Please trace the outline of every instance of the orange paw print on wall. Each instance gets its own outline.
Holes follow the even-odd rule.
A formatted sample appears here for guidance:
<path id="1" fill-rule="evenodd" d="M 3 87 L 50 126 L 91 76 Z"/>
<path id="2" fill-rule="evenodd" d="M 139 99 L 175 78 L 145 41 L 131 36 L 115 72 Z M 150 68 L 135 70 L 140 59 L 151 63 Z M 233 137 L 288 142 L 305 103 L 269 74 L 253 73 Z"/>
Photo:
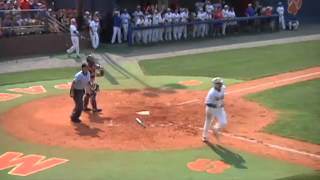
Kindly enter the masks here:
<path id="1" fill-rule="evenodd" d="M 222 173 L 226 170 L 232 167 L 228 164 L 223 161 L 219 160 L 202 159 L 198 159 L 195 161 L 191 162 L 187 164 L 187 166 L 190 170 L 198 172 L 205 172 L 211 174 L 218 174 Z"/>

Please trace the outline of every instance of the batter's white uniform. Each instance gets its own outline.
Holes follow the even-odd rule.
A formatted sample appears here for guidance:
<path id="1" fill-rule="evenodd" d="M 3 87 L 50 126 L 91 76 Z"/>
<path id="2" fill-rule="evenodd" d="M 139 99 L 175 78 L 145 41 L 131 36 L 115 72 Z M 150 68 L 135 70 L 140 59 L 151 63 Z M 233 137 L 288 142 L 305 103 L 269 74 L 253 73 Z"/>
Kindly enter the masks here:
<path id="1" fill-rule="evenodd" d="M 277 12 L 279 16 L 279 22 L 282 29 L 285 30 L 286 29 L 286 25 L 284 15 L 285 10 L 283 6 L 278 6 L 276 12 L 277 10 Z"/>
<path id="2" fill-rule="evenodd" d="M 75 51 L 76 51 L 77 56 L 80 56 L 79 38 L 79 33 L 76 26 L 72 24 L 70 26 L 70 33 L 71 37 L 72 45 L 67 51 L 68 54 L 69 52 L 69 54 Z"/>
<path id="3" fill-rule="evenodd" d="M 99 45 L 99 36 L 98 32 L 100 25 L 101 24 L 97 21 L 92 20 L 92 22 L 91 20 L 89 25 L 90 29 L 90 36 L 92 44 L 92 47 L 95 49 L 97 49 Z"/>
<path id="4" fill-rule="evenodd" d="M 210 89 L 206 98 L 206 114 L 204 128 L 203 133 L 203 137 L 204 139 L 208 139 L 208 132 L 211 126 L 212 120 L 216 117 L 217 121 L 213 127 L 214 131 L 218 133 L 221 129 L 226 127 L 227 123 L 227 117 L 226 113 L 224 109 L 225 86 L 223 86 L 220 92 L 215 89 L 214 87 Z"/>

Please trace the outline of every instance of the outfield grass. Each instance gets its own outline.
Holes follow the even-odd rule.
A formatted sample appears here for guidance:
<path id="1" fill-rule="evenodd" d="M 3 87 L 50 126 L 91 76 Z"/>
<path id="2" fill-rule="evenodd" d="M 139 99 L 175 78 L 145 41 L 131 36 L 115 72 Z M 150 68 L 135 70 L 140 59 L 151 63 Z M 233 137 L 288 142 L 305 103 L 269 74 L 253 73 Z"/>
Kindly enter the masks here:
<path id="1" fill-rule="evenodd" d="M 3 85 L 13 84 L 30 82 L 34 82 L 48 80 L 54 80 L 72 78 L 76 72 L 80 70 L 78 67 L 66 67 L 68 68 L 64 68 L 44 69 L 36 70 L 20 72 L 10 73 L 0 74 L 0 86 Z"/>
<path id="2" fill-rule="evenodd" d="M 204 76 L 208 77 L 217 76 L 221 76 L 225 78 L 244 80 L 249 80 L 272 75 L 311 67 L 320 65 L 320 41 L 310 41 L 308 42 L 296 43 L 281 45 L 276 45 L 264 47 L 243 49 L 225 51 L 176 57 L 154 60 L 146 60 L 139 63 L 144 73 L 148 75 L 177 75 L 182 76 L 186 75 L 191 76 Z"/>
<path id="3" fill-rule="evenodd" d="M 249 100 L 254 100 L 280 112 L 280 116 L 278 120 L 273 124 L 265 128 L 265 131 L 271 133 L 287 137 L 306 141 L 317 144 L 320 144 L 320 96 L 319 92 L 320 86 L 320 79 L 314 80 L 287 86 L 275 89 L 270 90 L 260 93 L 248 96 Z"/>

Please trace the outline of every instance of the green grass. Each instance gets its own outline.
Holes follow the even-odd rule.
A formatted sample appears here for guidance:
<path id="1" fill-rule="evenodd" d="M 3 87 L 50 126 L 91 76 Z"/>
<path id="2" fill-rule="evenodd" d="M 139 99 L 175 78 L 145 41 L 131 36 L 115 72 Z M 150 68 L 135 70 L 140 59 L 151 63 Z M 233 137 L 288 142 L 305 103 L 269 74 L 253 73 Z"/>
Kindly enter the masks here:
<path id="1" fill-rule="evenodd" d="M 72 78 L 76 72 L 80 70 L 78 67 L 66 67 L 68 68 L 64 68 L 44 69 L 36 70 L 20 72 L 0 74 L 0 86 L 3 85 L 14 84 L 30 82 L 34 82 L 48 80 L 54 80 Z"/>
<path id="2" fill-rule="evenodd" d="M 308 42 L 296 43 L 281 45 L 276 45 L 264 47 L 243 49 L 225 51 L 176 57 L 154 60 L 146 60 L 139 63 L 144 73 L 148 75 L 156 75 L 203 76 L 209 77 L 216 76 L 221 76 L 225 78 L 244 80 L 249 80 L 272 75 L 311 67 L 320 65 L 320 41 L 310 41 Z"/>
<path id="3" fill-rule="evenodd" d="M 317 144 L 320 144 L 320 95 L 319 91 L 320 87 L 320 79 L 316 80 L 308 81 L 305 82 L 270 90 L 260 93 L 248 96 L 249 100 L 254 100 L 280 112 L 280 116 L 278 120 L 273 124 L 269 125 L 265 130 L 267 132 L 287 137 L 306 141 Z"/>

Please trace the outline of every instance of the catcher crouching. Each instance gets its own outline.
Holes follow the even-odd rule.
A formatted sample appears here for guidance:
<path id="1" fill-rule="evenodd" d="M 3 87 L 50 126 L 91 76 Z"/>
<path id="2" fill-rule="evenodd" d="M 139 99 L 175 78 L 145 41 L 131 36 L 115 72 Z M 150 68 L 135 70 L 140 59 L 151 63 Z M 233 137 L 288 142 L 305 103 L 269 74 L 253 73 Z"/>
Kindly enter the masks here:
<path id="1" fill-rule="evenodd" d="M 88 85 L 85 90 L 84 103 L 84 111 L 91 111 L 91 109 L 89 107 L 88 109 L 89 99 L 92 107 L 92 112 L 101 112 L 102 110 L 97 107 L 97 103 L 96 98 L 97 94 L 99 91 L 99 86 L 95 81 L 95 75 L 92 74 L 90 77 L 90 80 Z"/>

